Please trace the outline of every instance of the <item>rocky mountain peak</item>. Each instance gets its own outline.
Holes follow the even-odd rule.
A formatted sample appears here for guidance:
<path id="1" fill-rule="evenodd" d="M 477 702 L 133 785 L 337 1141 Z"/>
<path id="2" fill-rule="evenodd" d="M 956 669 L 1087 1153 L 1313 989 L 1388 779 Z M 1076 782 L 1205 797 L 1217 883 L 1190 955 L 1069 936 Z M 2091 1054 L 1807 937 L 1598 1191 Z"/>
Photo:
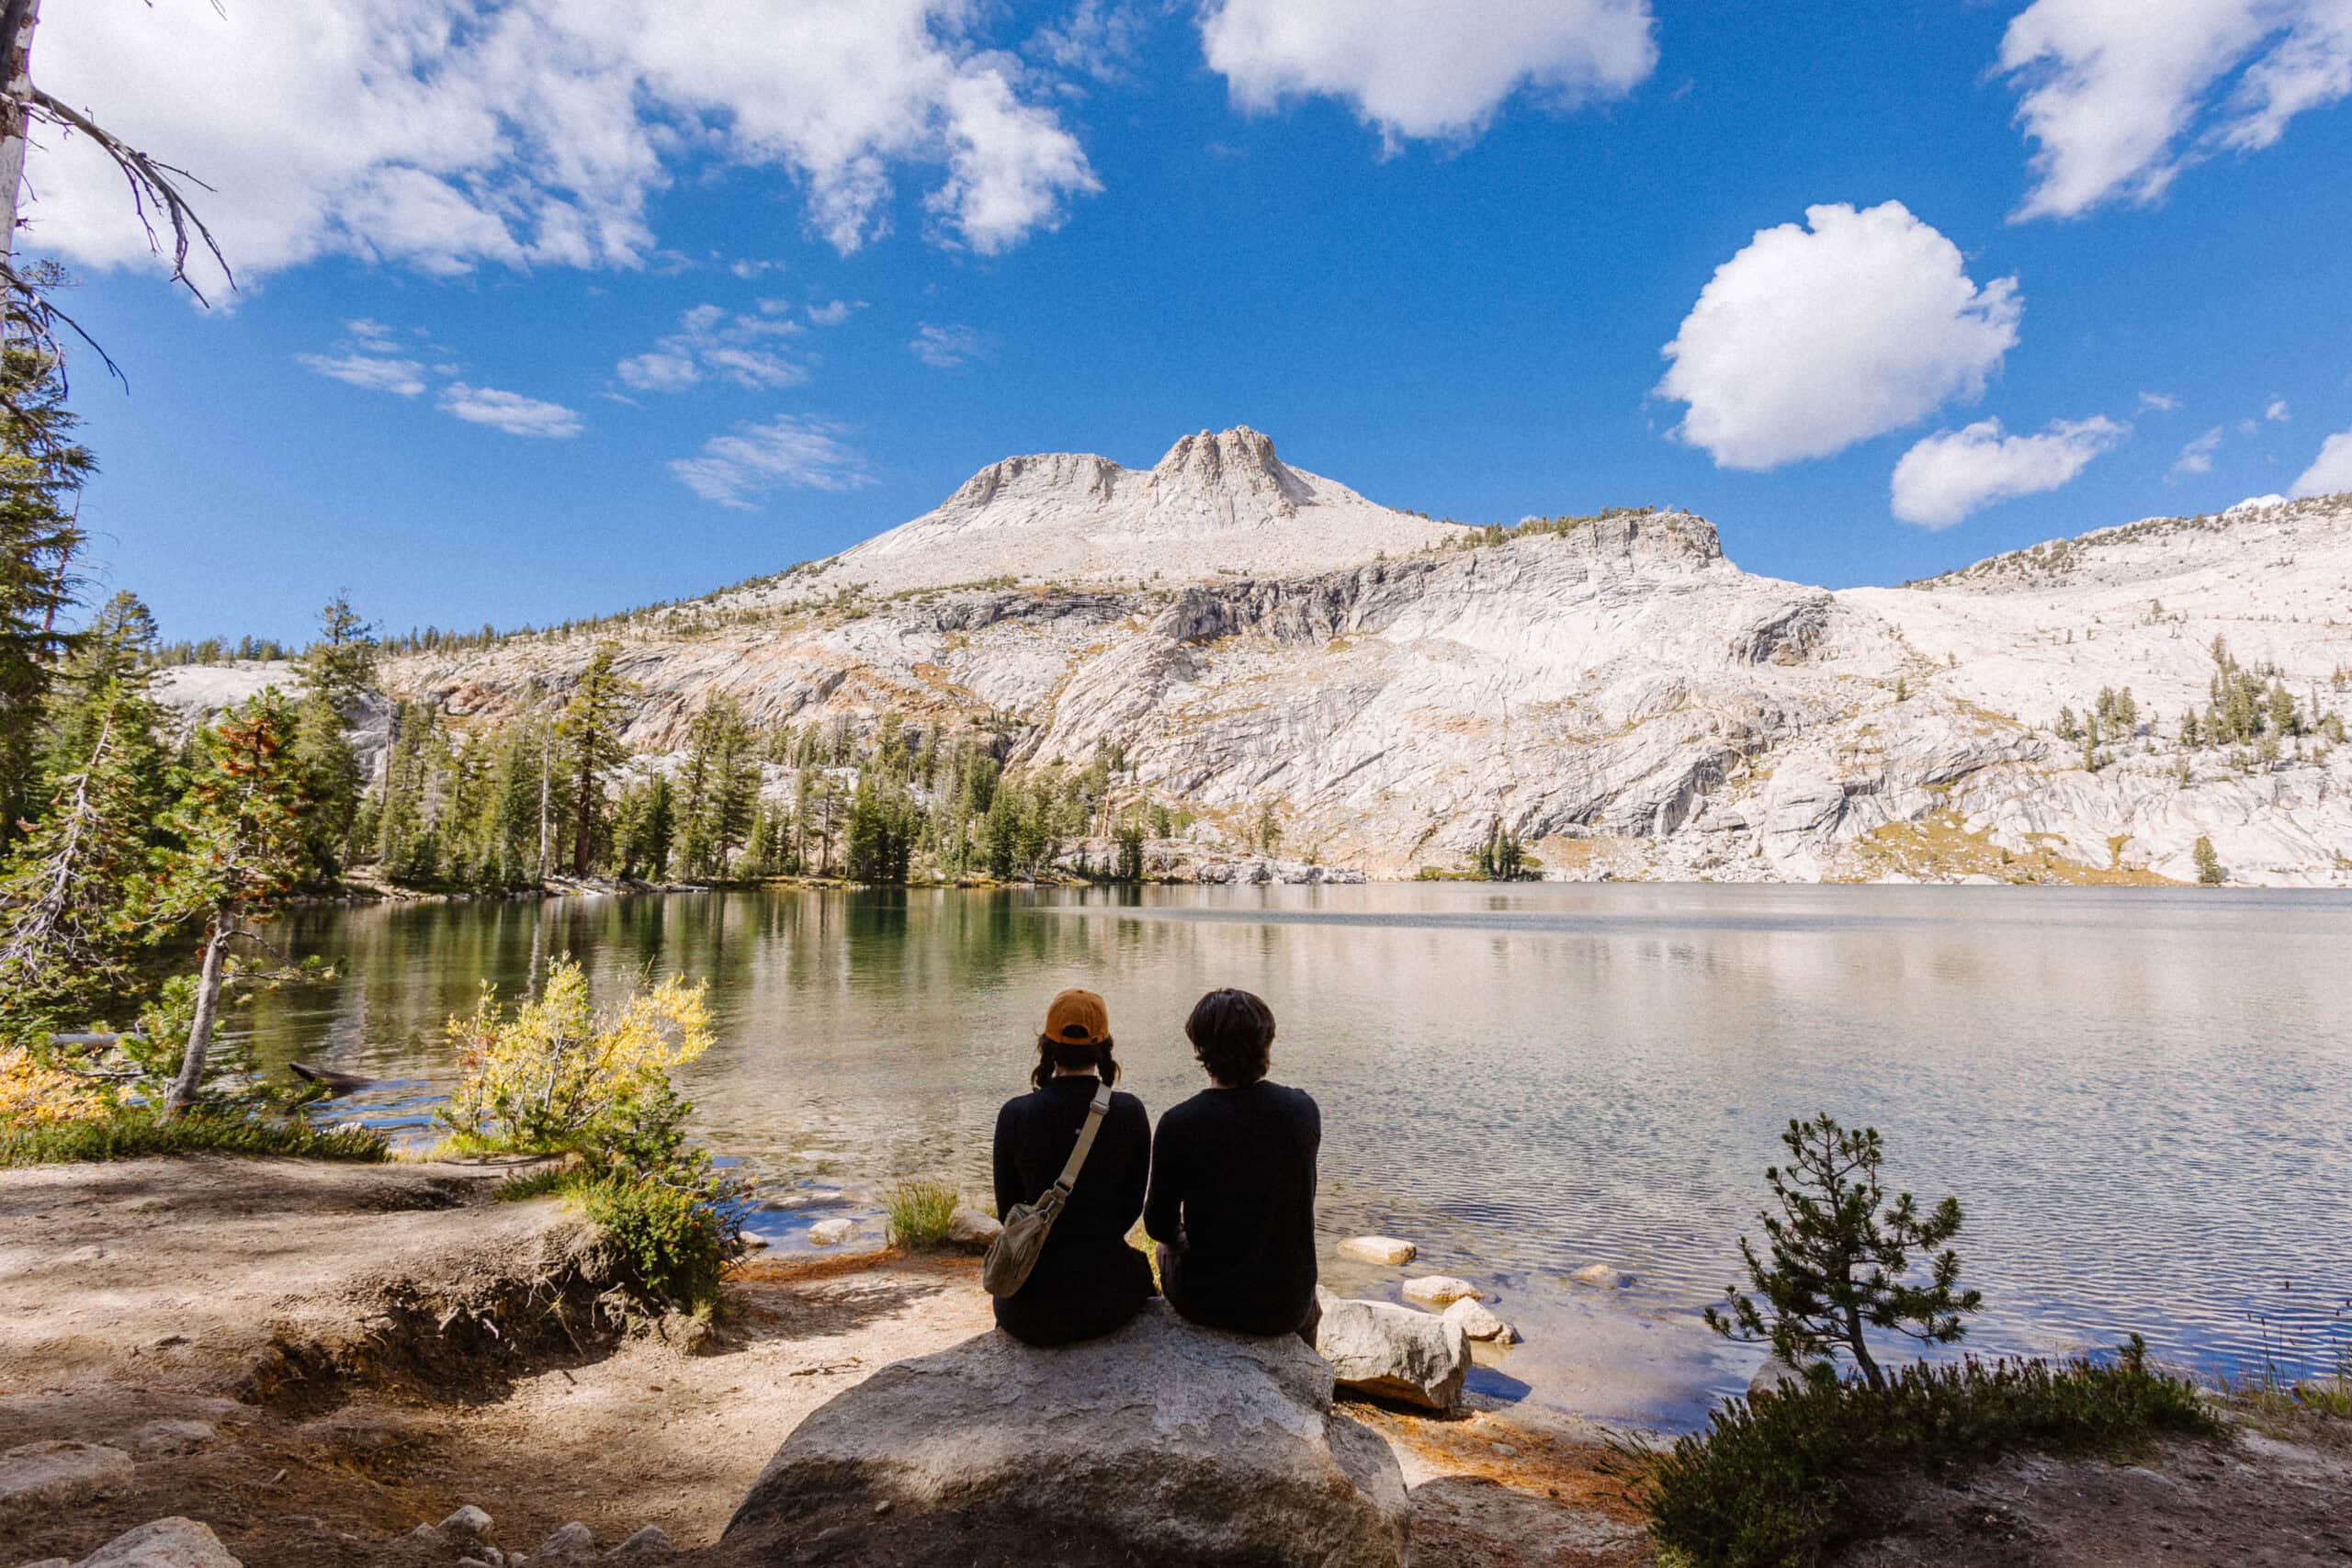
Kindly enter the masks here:
<path id="1" fill-rule="evenodd" d="M 1218 432 L 1203 431 L 1179 438 L 1149 473 L 1152 509 L 1162 513 L 1188 513 L 1215 518 L 1229 526 L 1295 515 L 1298 504 L 1314 499 L 1313 487 L 1277 458 L 1271 436 L 1245 425 Z"/>

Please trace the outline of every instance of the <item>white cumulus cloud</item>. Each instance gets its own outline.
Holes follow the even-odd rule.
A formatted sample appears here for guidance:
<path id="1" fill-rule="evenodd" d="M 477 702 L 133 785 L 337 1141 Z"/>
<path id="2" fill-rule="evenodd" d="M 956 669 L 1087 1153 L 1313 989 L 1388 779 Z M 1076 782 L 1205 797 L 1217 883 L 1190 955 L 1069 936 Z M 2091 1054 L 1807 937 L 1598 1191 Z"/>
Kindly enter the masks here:
<path id="1" fill-rule="evenodd" d="M 993 254 L 1060 220 L 1069 198 L 1099 188 L 1080 145 L 1052 111 L 1020 96 L 1032 69 L 972 41 L 972 0 L 670 0 L 657 6 L 618 6 L 597 0 L 305 0 L 300 4 L 51 6 L 39 35 L 42 85 L 140 148 L 185 167 L 214 188 L 198 205 L 240 273 L 260 274 L 332 253 L 397 261 L 436 274 L 482 265 L 639 266 L 656 253 L 648 203 L 668 183 L 713 164 L 774 168 L 792 177 L 810 227 L 844 253 L 881 233 L 901 170 L 930 171 L 929 209 L 941 242 Z M 36 243 L 91 266 L 151 264 L 146 238 L 128 209 L 119 174 L 81 137 L 51 136 L 30 168 Z"/>
<path id="2" fill-rule="evenodd" d="M 2017 118 L 2037 147 L 2030 162 L 2036 183 L 2016 217 L 2075 216 L 2110 199 L 2156 200 L 2188 164 L 2221 151 L 2250 151 L 2275 143 L 2294 116 L 2352 94 L 2352 4 L 2345 0 L 2036 0 L 2011 19 L 1999 50 L 1998 65 L 2022 90 Z"/>
<path id="3" fill-rule="evenodd" d="M 2352 491 L 2352 429 L 2327 436 L 2314 461 L 2293 483 L 2290 493 L 2297 497 L 2322 495 Z"/>
<path id="4" fill-rule="evenodd" d="M 1675 434 L 1711 453 L 1718 467 L 1757 470 L 1829 454 L 1921 419 L 1953 399 L 1974 400 L 2016 342 L 2022 306 L 2014 276 L 1973 283 L 1959 248 L 1897 201 L 1862 210 L 1842 204 L 1811 206 L 1804 227 L 1792 223 L 1763 231 L 1716 271 L 1663 354 L 1673 363 L 1656 391 L 1689 407 Z"/>
<path id="5" fill-rule="evenodd" d="M 1476 134 L 1510 96 L 1523 87 L 1563 107 L 1623 95 L 1648 76 L 1658 60 L 1648 0 L 1208 0 L 1199 20 L 1209 66 L 1226 77 L 1234 100 L 1248 111 L 1268 110 L 1295 96 L 1329 96 L 1343 100 L 1395 150 L 1407 139 L 1460 139 Z"/>
<path id="6" fill-rule="evenodd" d="M 2089 462 L 2127 435 L 2128 426 L 2101 415 L 2084 420 L 2053 422 L 2043 433 L 2030 435 L 2007 435 L 1997 419 L 1982 420 L 1955 432 L 1939 432 L 1915 444 L 1897 463 L 1891 479 L 1892 512 L 1896 518 L 1932 529 L 1945 528 L 1997 502 L 2058 489 L 2075 479 Z"/>
<path id="7" fill-rule="evenodd" d="M 786 486 L 839 492 L 872 485 L 876 479 L 864 457 L 845 443 L 843 426 L 781 414 L 763 423 L 747 423 L 705 443 L 698 457 L 675 459 L 669 465 L 673 476 L 702 499 L 733 509 L 751 510 L 759 498 Z"/>
<path id="8" fill-rule="evenodd" d="M 505 390 L 455 382 L 443 389 L 438 404 L 442 411 L 455 417 L 520 437 L 566 438 L 579 434 L 583 425 L 578 413 L 566 406 Z"/>
<path id="9" fill-rule="evenodd" d="M 2264 419 L 2275 423 L 2287 423 L 2291 417 L 2289 404 L 2284 398 L 2274 395 L 2267 403 L 2264 412 Z"/>

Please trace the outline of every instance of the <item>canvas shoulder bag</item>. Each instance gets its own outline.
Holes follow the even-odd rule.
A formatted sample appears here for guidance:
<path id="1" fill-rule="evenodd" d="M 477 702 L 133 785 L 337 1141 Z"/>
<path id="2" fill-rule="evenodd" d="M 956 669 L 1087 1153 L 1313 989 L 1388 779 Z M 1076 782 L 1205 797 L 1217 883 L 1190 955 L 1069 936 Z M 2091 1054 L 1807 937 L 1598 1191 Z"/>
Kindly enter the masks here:
<path id="1" fill-rule="evenodd" d="M 1032 1204 L 1017 1204 L 1004 1216 L 1001 1232 L 989 1247 L 983 1262 L 982 1285 L 991 1295 L 1001 1298 L 1014 1295 L 1027 1280 L 1090 1154 L 1111 1101 L 1112 1088 L 1106 1081 L 1099 1085 L 1071 1154 L 1057 1180 Z"/>

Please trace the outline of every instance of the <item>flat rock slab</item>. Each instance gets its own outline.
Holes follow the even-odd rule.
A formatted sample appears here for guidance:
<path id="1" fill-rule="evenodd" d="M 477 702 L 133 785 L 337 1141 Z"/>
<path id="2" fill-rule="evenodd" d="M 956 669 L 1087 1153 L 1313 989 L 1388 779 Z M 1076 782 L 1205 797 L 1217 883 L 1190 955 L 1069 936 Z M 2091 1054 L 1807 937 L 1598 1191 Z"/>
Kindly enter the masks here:
<path id="1" fill-rule="evenodd" d="M 1380 1436 L 1332 1409 L 1332 1371 L 1295 1337 L 1259 1338 L 1193 1327 L 1155 1300 L 1127 1326 L 1102 1339 L 1048 1351 L 1024 1347 L 999 1331 L 978 1336 L 940 1353 L 892 1364 L 817 1409 L 793 1431 L 746 1497 L 708 1560 L 731 1564 L 898 1562 L 913 1568 L 1005 1562 L 1403 1568 L 1410 1508 L 1396 1460 Z"/>
<path id="2" fill-rule="evenodd" d="M 1380 1236 L 1360 1236 L 1344 1239 L 1339 1244 L 1338 1250 L 1341 1256 L 1376 1265 L 1393 1267 L 1410 1262 L 1418 1254 L 1418 1247 L 1413 1243 L 1395 1238 Z"/>
<path id="3" fill-rule="evenodd" d="M 15 1517 L 38 1510 L 64 1508 L 128 1488 L 135 1475 L 131 1456 L 119 1449 L 75 1441 L 45 1441 L 17 1446 L 0 1453 L 0 1517 Z"/>
<path id="4" fill-rule="evenodd" d="M 1462 1299 L 1483 1300 L 1483 1292 L 1473 1282 L 1454 1277 L 1433 1275 L 1407 1279 L 1400 1289 L 1408 1301 L 1435 1308 L 1442 1308 Z"/>
<path id="5" fill-rule="evenodd" d="M 1339 1384 L 1357 1393 L 1404 1402 L 1426 1409 L 1445 1412 L 1459 1403 L 1462 1387 L 1473 1359 L 1463 1328 L 1450 1320 L 1392 1303 L 1345 1299 L 1318 1289 L 1317 1301 L 1323 1310 L 1317 1327 L 1317 1349 Z"/>

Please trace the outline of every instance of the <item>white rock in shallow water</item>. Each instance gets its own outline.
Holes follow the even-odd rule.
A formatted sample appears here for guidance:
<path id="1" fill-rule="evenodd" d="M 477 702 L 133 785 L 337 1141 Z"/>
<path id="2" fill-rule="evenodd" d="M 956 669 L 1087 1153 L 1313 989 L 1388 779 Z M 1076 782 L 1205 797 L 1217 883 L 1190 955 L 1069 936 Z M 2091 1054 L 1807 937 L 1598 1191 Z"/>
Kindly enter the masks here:
<path id="1" fill-rule="evenodd" d="M 1046 1541 L 1099 1561 L 1237 1562 L 1313 1568 L 1402 1568 L 1410 1506 L 1396 1456 L 1377 1434 L 1332 1408 L 1332 1371 L 1294 1337 L 1249 1337 L 1194 1327 L 1156 1300 L 1114 1334 L 1044 1353 L 990 1331 L 933 1354 L 889 1364 L 808 1416 L 786 1440 L 726 1528 L 726 1549 L 743 1562 L 801 1562 L 812 1533 L 824 1529 L 838 1562 L 861 1561 L 860 1534 L 877 1530 L 901 1544 L 915 1517 L 952 1518 L 958 1561 L 1050 1562 Z"/>
<path id="2" fill-rule="evenodd" d="M 130 1483 L 135 1471 L 130 1454 L 111 1447 L 70 1440 L 28 1443 L 0 1452 L 0 1518 L 38 1509 L 63 1508 L 121 1490 Z"/>
<path id="3" fill-rule="evenodd" d="M 998 1220 L 969 1207 L 959 1206 L 952 1212 L 946 1233 L 946 1239 L 952 1245 L 974 1250 L 986 1250 L 1001 1233 L 1003 1227 Z"/>
<path id="4" fill-rule="evenodd" d="M 1451 1303 L 1442 1314 L 1444 1320 L 1457 1325 L 1467 1338 L 1506 1345 L 1516 1343 L 1517 1337 L 1511 1327 L 1477 1299 L 1464 1297 Z"/>
<path id="5" fill-rule="evenodd" d="M 119 1536 L 76 1564 L 74 1568 L 243 1568 L 239 1559 L 230 1554 L 209 1527 L 188 1518 L 175 1517 L 153 1521 Z"/>
<path id="6" fill-rule="evenodd" d="M 1768 1357 L 1751 1380 L 1748 1388 L 1748 1395 L 1751 1400 L 1761 1394 L 1766 1395 L 1776 1393 L 1786 1388 L 1802 1388 L 1807 1382 L 1807 1373 L 1775 1355 Z"/>
<path id="7" fill-rule="evenodd" d="M 811 1226 L 807 1234 L 810 1245 L 821 1247 L 838 1246 L 847 1241 L 854 1231 L 856 1222 L 853 1220 L 843 1218 L 819 1222 Z"/>
<path id="8" fill-rule="evenodd" d="M 1465 1299 L 1483 1300 L 1483 1292 L 1473 1283 L 1455 1277 L 1432 1275 L 1411 1278 L 1405 1280 L 1401 1289 L 1408 1301 L 1435 1308 L 1442 1308 L 1456 1301 Z"/>
<path id="9" fill-rule="evenodd" d="M 1633 1277 L 1606 1263 L 1593 1263 L 1573 1271 L 1569 1277 L 1573 1282 L 1582 1285 L 1600 1287 L 1620 1287 L 1631 1284 Z"/>
<path id="10" fill-rule="evenodd" d="M 1400 1266 L 1412 1260 L 1418 1255 L 1418 1248 L 1414 1243 L 1384 1236 L 1359 1236 L 1343 1239 L 1337 1247 L 1340 1255 L 1362 1261 L 1385 1266 Z"/>
<path id="11" fill-rule="evenodd" d="M 1467 1338 L 1457 1323 L 1392 1303 L 1344 1299 L 1318 1288 L 1317 1300 L 1322 1310 L 1317 1327 L 1316 1351 L 1329 1364 L 1337 1382 L 1355 1392 L 1390 1398 L 1443 1412 L 1458 1403 L 1462 1385 L 1472 1362 Z"/>

